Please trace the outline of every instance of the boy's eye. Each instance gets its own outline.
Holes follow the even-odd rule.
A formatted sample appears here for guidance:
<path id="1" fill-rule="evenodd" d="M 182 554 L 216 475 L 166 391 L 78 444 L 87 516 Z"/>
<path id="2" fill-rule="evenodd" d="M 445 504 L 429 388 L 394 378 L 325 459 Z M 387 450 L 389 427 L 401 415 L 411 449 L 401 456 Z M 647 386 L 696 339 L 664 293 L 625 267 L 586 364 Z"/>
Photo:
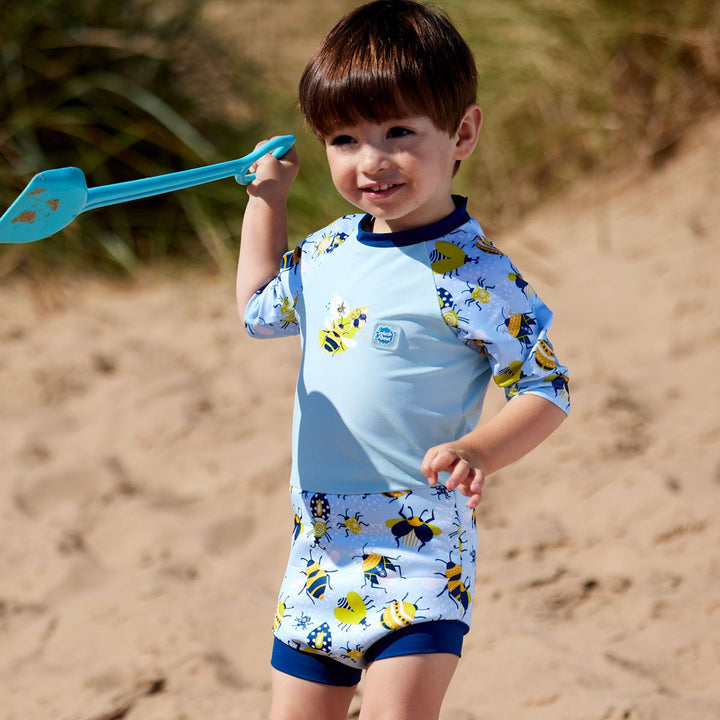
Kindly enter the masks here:
<path id="1" fill-rule="evenodd" d="M 388 137 L 394 138 L 395 137 L 403 137 L 409 135 L 414 132 L 408 128 L 399 126 L 395 126 L 390 128 L 388 132 Z"/>
<path id="2" fill-rule="evenodd" d="M 344 145 L 352 143 L 353 139 L 348 135 L 339 135 L 331 140 L 330 144 L 334 146 Z"/>

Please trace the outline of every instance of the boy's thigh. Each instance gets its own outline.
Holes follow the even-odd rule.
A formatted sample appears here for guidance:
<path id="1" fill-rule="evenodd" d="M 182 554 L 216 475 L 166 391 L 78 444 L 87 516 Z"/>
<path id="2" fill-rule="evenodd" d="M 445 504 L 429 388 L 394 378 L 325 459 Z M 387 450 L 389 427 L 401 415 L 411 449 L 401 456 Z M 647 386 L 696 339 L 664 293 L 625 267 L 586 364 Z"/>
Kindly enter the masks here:
<path id="1" fill-rule="evenodd" d="M 270 720 L 316 720 L 321 717 L 325 720 L 345 720 L 356 687 L 337 686 L 313 682 L 272 669 L 272 703 L 269 716 Z"/>
<path id="2" fill-rule="evenodd" d="M 460 658 L 456 655 L 447 653 L 431 653 L 427 654 L 396 656 L 374 661 L 368 667 L 366 672 L 360 720 L 434 720 L 438 717 L 443 699 Z"/>

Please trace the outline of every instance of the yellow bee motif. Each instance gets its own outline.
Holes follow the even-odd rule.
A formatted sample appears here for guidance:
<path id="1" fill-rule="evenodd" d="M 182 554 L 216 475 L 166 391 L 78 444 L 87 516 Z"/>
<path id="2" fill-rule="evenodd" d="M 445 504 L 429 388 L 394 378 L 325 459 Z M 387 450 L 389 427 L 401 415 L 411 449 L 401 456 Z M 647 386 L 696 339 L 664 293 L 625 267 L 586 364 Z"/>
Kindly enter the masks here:
<path id="1" fill-rule="evenodd" d="M 500 387 L 508 387 L 516 383 L 522 376 L 522 369 L 523 363 L 519 360 L 509 362 L 509 365 L 498 372 L 494 377 L 494 382 Z"/>
<path id="2" fill-rule="evenodd" d="M 544 370 L 551 371 L 557 367 L 557 362 L 552 344 L 548 341 L 540 340 L 537 345 L 534 355 L 537 365 Z"/>
<path id="3" fill-rule="evenodd" d="M 312 560 L 312 555 L 310 552 L 310 560 L 303 558 L 306 563 L 306 568 L 302 571 L 306 576 L 306 578 L 304 590 L 313 602 L 317 599 L 323 599 L 327 588 L 332 589 L 329 582 L 329 572 L 337 572 L 335 571 L 326 571 L 321 567 L 319 561 Z"/>
<path id="4" fill-rule="evenodd" d="M 408 506 L 410 513 L 409 517 L 405 515 L 402 508 L 399 509 L 400 518 L 392 519 L 386 521 L 386 526 L 390 528 L 398 547 L 401 539 L 406 546 L 413 547 L 419 543 L 418 550 L 421 550 L 433 537 L 442 534 L 441 529 L 431 524 L 430 521 L 434 520 L 434 510 L 431 510 L 431 515 L 426 521 L 423 517 L 425 510 L 422 511 L 419 516 L 414 515 L 412 508 Z"/>
<path id="5" fill-rule="evenodd" d="M 487 344 L 484 340 L 477 339 L 473 341 L 477 347 L 480 354 L 485 357 L 488 355 Z"/>
<path id="6" fill-rule="evenodd" d="M 282 314 L 282 322 L 286 325 L 297 322 L 297 318 L 295 312 L 295 307 L 297 303 L 297 297 L 293 301 L 289 298 L 283 298 L 280 306 L 280 310 Z"/>
<path id="7" fill-rule="evenodd" d="M 353 338 L 366 322 L 369 308 L 363 307 L 347 312 L 347 305 L 336 295 L 331 304 L 333 309 L 331 317 L 326 319 L 326 328 L 319 331 L 319 340 L 323 349 L 330 354 L 337 354 L 355 346 L 357 342 Z"/>
<path id="8" fill-rule="evenodd" d="M 337 527 L 340 529 L 344 529 L 347 538 L 350 534 L 359 535 L 362 530 L 362 526 L 369 527 L 368 523 L 362 521 L 362 514 L 358 511 L 353 516 L 349 515 L 349 511 L 348 510 L 343 514 L 338 514 L 338 517 L 343 518 L 342 522 L 337 522 Z"/>
<path id="9" fill-rule="evenodd" d="M 354 648 L 350 648 L 349 643 L 347 646 L 340 648 L 345 651 L 342 655 L 343 658 L 353 660 L 357 662 L 361 661 L 365 653 L 361 650 L 361 646 L 357 643 Z"/>
<path id="10" fill-rule="evenodd" d="M 461 267 L 470 259 L 461 247 L 448 241 L 438 240 L 435 244 L 435 250 L 430 254 L 431 268 L 434 273 L 443 275 L 457 271 Z"/>
<path id="11" fill-rule="evenodd" d="M 466 304 L 474 301 L 480 304 L 489 304 L 491 295 L 489 289 L 478 284 L 471 288 L 470 295 L 470 300 L 466 301 Z"/>
<path id="12" fill-rule="evenodd" d="M 394 500 L 410 494 L 413 491 L 402 490 L 404 491 L 389 491 L 380 493 L 385 497 L 391 498 L 391 502 Z"/>
<path id="13" fill-rule="evenodd" d="M 409 602 L 405 599 L 407 595 L 401 600 L 394 600 L 383 609 L 380 619 L 380 624 L 388 630 L 397 630 L 408 626 L 416 619 L 425 619 L 417 613 L 419 609 L 418 604 Z"/>
<path id="14" fill-rule="evenodd" d="M 302 253 L 302 243 L 300 243 L 291 251 L 289 251 L 282 256 L 281 263 L 281 270 L 293 268 L 297 265 L 300 260 Z"/>
<path id="15" fill-rule="evenodd" d="M 287 609 L 291 606 L 286 606 L 285 602 L 281 600 L 278 600 L 273 623 L 273 631 L 277 630 L 280 626 L 286 614 Z M 287 617 L 290 617 L 289 613 Z"/>
<path id="16" fill-rule="evenodd" d="M 508 278 L 514 283 L 516 287 L 520 289 L 526 297 L 529 295 L 535 295 L 535 292 L 528 282 L 524 280 L 521 274 L 517 271 L 508 274 Z"/>
<path id="17" fill-rule="evenodd" d="M 569 397 L 569 380 L 568 375 L 557 373 L 546 378 L 546 382 L 550 383 L 554 390 L 556 395 L 558 394 L 562 397 Z"/>
<path id="18" fill-rule="evenodd" d="M 483 236 L 477 236 L 475 244 L 477 248 L 484 252 L 488 254 L 499 255 L 504 255 L 504 253 L 497 248 L 489 239 Z"/>
<path id="19" fill-rule="evenodd" d="M 462 579 L 462 567 L 460 563 L 453 563 L 451 554 L 447 562 L 438 558 L 437 561 L 445 564 L 446 571 L 435 573 L 446 578 L 447 582 L 445 586 L 438 596 L 446 592 L 450 597 L 458 606 L 462 606 L 465 614 L 471 602 L 471 596 L 465 584 Z"/>
<path id="20" fill-rule="evenodd" d="M 317 244 L 314 251 L 314 255 L 316 256 L 330 253 L 342 244 L 347 239 L 348 235 L 342 232 L 334 233 L 324 235 Z"/>
<path id="21" fill-rule="evenodd" d="M 304 649 L 306 652 L 317 653 L 321 652 L 330 653 L 332 648 L 332 638 L 328 622 L 324 622 L 315 628 L 308 634 L 307 639 L 308 647 Z"/>
<path id="22" fill-rule="evenodd" d="M 503 323 L 510 335 L 522 343 L 525 347 L 529 348 L 532 343 L 530 338 L 533 332 L 532 328 L 537 324 L 535 318 L 528 314 L 524 313 L 515 313 L 504 319 Z"/>
<path id="23" fill-rule="evenodd" d="M 302 522 L 301 516 L 298 510 L 294 508 L 293 523 L 293 527 L 292 538 L 293 544 L 304 530 L 304 526 Z"/>
<path id="24" fill-rule="evenodd" d="M 363 588 L 369 582 L 372 587 L 381 587 L 379 578 L 387 578 L 389 570 L 400 577 L 404 578 L 400 566 L 396 563 L 397 557 L 390 557 L 377 553 L 370 552 L 370 553 L 365 552 L 365 547 L 363 547 L 363 554 L 353 558 L 362 557 L 362 567 L 364 578 Z"/>
<path id="25" fill-rule="evenodd" d="M 437 293 L 443 318 L 445 322 L 449 327 L 453 328 L 458 326 L 460 322 L 467 322 L 467 319 L 461 316 L 458 312 L 452 296 L 450 292 L 444 288 L 438 288 Z"/>
<path id="26" fill-rule="evenodd" d="M 330 517 L 330 506 L 325 493 L 314 493 L 310 501 L 311 512 L 313 519 L 313 534 L 315 537 L 315 544 L 320 545 L 321 540 L 324 538 L 329 541 L 333 540 L 328 529 L 328 521 Z"/>
<path id="27" fill-rule="evenodd" d="M 367 598 L 362 597 L 356 592 L 352 591 L 338 601 L 338 605 L 334 610 L 334 616 L 339 622 L 341 628 L 346 629 L 351 625 L 367 625 L 367 609 L 373 606 L 373 601 Z"/>

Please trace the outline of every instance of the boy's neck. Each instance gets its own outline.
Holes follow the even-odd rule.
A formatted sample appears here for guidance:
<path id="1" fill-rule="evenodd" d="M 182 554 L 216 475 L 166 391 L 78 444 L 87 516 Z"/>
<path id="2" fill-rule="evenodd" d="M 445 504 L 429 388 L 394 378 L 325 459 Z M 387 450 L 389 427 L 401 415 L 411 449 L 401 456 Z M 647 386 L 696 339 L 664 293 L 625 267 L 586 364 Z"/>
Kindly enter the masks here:
<path id="1" fill-rule="evenodd" d="M 452 214 L 456 208 L 456 204 L 451 194 L 448 194 L 445 202 L 438 204 L 431 209 L 425 212 L 419 211 L 411 215 L 396 219 L 387 219 L 370 216 L 370 231 L 376 234 L 385 234 L 394 233 L 416 229 L 429 226 L 442 220 Z"/>
<path id="2" fill-rule="evenodd" d="M 459 195 L 452 195 L 454 207 L 453 211 L 439 220 L 425 225 L 391 233 L 378 233 L 374 230 L 373 223 L 374 217 L 366 213 L 360 221 L 358 229 L 358 239 L 360 243 L 386 247 L 392 245 L 400 246 L 411 245 L 439 238 L 453 231 L 471 219 L 467 211 L 467 198 Z"/>

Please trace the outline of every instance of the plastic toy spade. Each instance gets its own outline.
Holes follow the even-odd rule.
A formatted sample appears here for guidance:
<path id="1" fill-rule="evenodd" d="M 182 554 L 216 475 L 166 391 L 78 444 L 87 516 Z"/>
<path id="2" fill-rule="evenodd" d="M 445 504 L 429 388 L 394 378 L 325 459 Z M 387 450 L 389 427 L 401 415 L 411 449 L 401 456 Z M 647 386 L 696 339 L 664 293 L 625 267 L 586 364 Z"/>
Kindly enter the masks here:
<path id="1" fill-rule="evenodd" d="M 256 176 L 248 170 L 260 158 L 268 153 L 281 158 L 295 142 L 295 136 L 287 135 L 272 139 L 243 158 L 193 169 L 131 181 L 88 188 L 84 174 L 79 168 L 69 167 L 44 171 L 34 176 L 26 187 L 0 219 L 0 243 L 24 243 L 36 241 L 50 236 L 67 226 L 82 212 L 102 207 L 166 193 L 234 176 L 238 183 L 247 184 L 253 181 Z"/>

